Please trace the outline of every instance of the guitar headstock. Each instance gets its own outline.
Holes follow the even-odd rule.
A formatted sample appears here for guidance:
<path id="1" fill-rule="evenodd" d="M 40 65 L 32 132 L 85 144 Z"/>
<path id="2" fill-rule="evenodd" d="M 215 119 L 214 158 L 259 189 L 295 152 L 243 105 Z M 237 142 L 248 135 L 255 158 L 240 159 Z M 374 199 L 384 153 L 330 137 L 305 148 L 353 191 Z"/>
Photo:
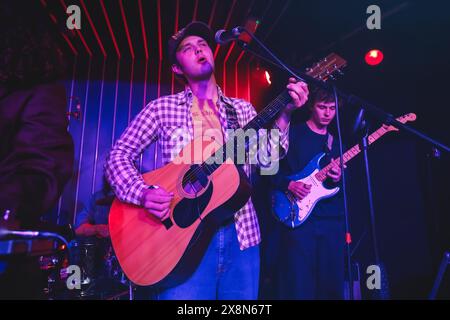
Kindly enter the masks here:
<path id="1" fill-rule="evenodd" d="M 402 123 L 411 122 L 415 121 L 417 117 L 415 113 L 410 113 L 406 114 L 395 119 L 398 121 Z M 388 131 L 397 131 L 400 130 L 391 125 L 383 125 L 384 129 Z"/>
<path id="2" fill-rule="evenodd" d="M 347 65 L 347 61 L 335 53 L 328 54 L 328 56 L 316 63 L 310 68 L 308 68 L 306 73 L 310 76 L 319 80 L 325 81 L 329 78 L 334 78 L 334 74 L 337 73 L 342 74 L 342 69 Z"/>

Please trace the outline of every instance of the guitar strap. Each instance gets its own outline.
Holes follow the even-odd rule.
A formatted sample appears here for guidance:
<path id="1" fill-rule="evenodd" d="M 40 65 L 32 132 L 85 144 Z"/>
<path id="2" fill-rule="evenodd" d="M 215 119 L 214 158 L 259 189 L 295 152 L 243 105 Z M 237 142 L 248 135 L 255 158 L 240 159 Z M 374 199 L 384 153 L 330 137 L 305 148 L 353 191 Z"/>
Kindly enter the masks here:
<path id="1" fill-rule="evenodd" d="M 240 128 L 240 126 L 238 122 L 238 119 L 236 111 L 233 106 L 229 105 L 226 103 L 224 103 L 225 108 L 226 112 L 227 122 L 227 129 L 236 129 Z"/>

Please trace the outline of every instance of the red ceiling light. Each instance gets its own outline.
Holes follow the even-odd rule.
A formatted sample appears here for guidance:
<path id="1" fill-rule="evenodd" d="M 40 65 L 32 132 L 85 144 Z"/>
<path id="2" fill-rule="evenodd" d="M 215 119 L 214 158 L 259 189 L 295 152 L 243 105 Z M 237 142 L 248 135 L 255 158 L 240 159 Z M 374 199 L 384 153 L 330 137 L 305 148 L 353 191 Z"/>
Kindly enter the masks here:
<path id="1" fill-rule="evenodd" d="M 271 85 L 272 84 L 271 80 L 271 76 L 269 72 L 267 70 L 264 72 L 265 78 L 265 79 L 268 85 Z"/>
<path id="2" fill-rule="evenodd" d="M 367 64 L 373 66 L 377 65 L 381 63 L 384 57 L 383 53 L 379 50 L 377 49 L 373 49 L 368 52 L 367 52 L 365 56 L 365 60 Z"/>

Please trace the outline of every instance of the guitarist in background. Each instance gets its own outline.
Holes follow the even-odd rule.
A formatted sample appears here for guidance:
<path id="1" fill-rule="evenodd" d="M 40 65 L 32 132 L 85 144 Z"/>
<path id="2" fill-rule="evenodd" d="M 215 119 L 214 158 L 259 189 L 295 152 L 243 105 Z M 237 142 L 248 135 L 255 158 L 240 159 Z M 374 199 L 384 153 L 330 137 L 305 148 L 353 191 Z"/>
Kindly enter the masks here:
<path id="1" fill-rule="evenodd" d="M 344 291 L 344 244 L 345 236 L 343 208 L 342 199 L 339 192 L 336 196 L 323 200 L 316 204 L 310 217 L 301 225 L 295 229 L 291 229 L 280 223 L 279 228 L 280 244 L 278 278 L 279 299 L 343 299 Z M 327 156 L 322 159 L 321 166 L 326 165 L 334 158 L 339 157 L 339 148 L 338 143 L 329 132 L 329 127 L 336 114 L 334 96 L 318 89 L 312 95 L 311 103 L 307 109 L 308 113 L 307 120 L 302 119 L 302 112 L 295 112 L 292 117 L 290 129 L 290 147 L 286 156 L 280 163 L 280 169 L 277 175 L 272 177 L 273 187 L 282 191 L 289 191 L 300 200 L 309 194 L 311 186 L 298 181 L 290 181 L 287 177 L 302 170 L 317 153 L 327 152 Z M 341 168 L 337 165 L 329 172 L 328 187 L 335 186 L 341 181 Z"/>
<path id="2" fill-rule="evenodd" d="M 149 103 L 134 120 L 116 143 L 108 157 L 105 168 L 107 177 L 117 197 L 122 201 L 145 207 L 150 214 L 162 220 L 167 219 L 169 212 L 169 205 L 173 196 L 161 187 L 157 186 L 147 185 L 134 164 L 145 147 L 158 140 L 162 150 L 163 165 L 170 162 L 180 150 L 201 132 L 214 131 L 213 139 L 221 144 L 227 140 L 226 130 L 244 127 L 256 114 L 254 107 L 244 100 L 226 97 L 216 83 L 214 72 L 214 56 L 211 49 L 212 31 L 205 23 L 193 22 L 171 37 L 168 44 L 168 51 L 173 73 L 185 83 L 185 90 L 177 94 L 160 98 Z M 157 299 L 256 299 L 258 294 L 260 229 L 254 207 L 250 199 L 234 216 L 234 221 L 222 226 L 214 235 L 199 265 L 190 278 L 180 285 L 157 292 Z M 281 149 L 288 150 L 288 130 L 291 111 L 305 104 L 308 94 L 307 84 L 291 79 L 287 87 L 292 99 L 276 120 L 274 126 L 279 129 Z M 244 170 L 249 176 L 250 166 L 244 164 Z M 268 146 L 271 151 L 279 147 L 272 143 Z"/>
<path id="3" fill-rule="evenodd" d="M 75 231 L 76 236 L 87 237 L 95 237 L 99 239 L 104 239 L 109 238 L 108 221 L 109 210 L 114 199 L 114 195 L 108 182 L 107 182 L 105 177 L 103 177 L 103 185 L 102 189 L 94 193 L 91 197 L 88 205 L 84 207 L 82 211 L 78 212 L 76 216 Z"/>

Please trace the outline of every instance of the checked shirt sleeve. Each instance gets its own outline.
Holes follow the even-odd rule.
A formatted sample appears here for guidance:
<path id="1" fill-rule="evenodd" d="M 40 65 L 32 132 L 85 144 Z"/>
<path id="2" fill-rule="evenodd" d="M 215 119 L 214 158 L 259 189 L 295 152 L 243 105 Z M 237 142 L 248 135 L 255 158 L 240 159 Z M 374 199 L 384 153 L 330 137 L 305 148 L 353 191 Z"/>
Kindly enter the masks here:
<path id="1" fill-rule="evenodd" d="M 136 166 L 136 162 L 142 152 L 148 145 L 157 140 L 159 127 L 155 114 L 155 109 L 158 105 L 151 101 L 135 118 L 117 141 L 108 156 L 105 165 L 105 174 L 107 179 L 119 200 L 136 205 L 141 205 L 140 201 L 143 192 L 147 187 L 140 173 Z"/>

